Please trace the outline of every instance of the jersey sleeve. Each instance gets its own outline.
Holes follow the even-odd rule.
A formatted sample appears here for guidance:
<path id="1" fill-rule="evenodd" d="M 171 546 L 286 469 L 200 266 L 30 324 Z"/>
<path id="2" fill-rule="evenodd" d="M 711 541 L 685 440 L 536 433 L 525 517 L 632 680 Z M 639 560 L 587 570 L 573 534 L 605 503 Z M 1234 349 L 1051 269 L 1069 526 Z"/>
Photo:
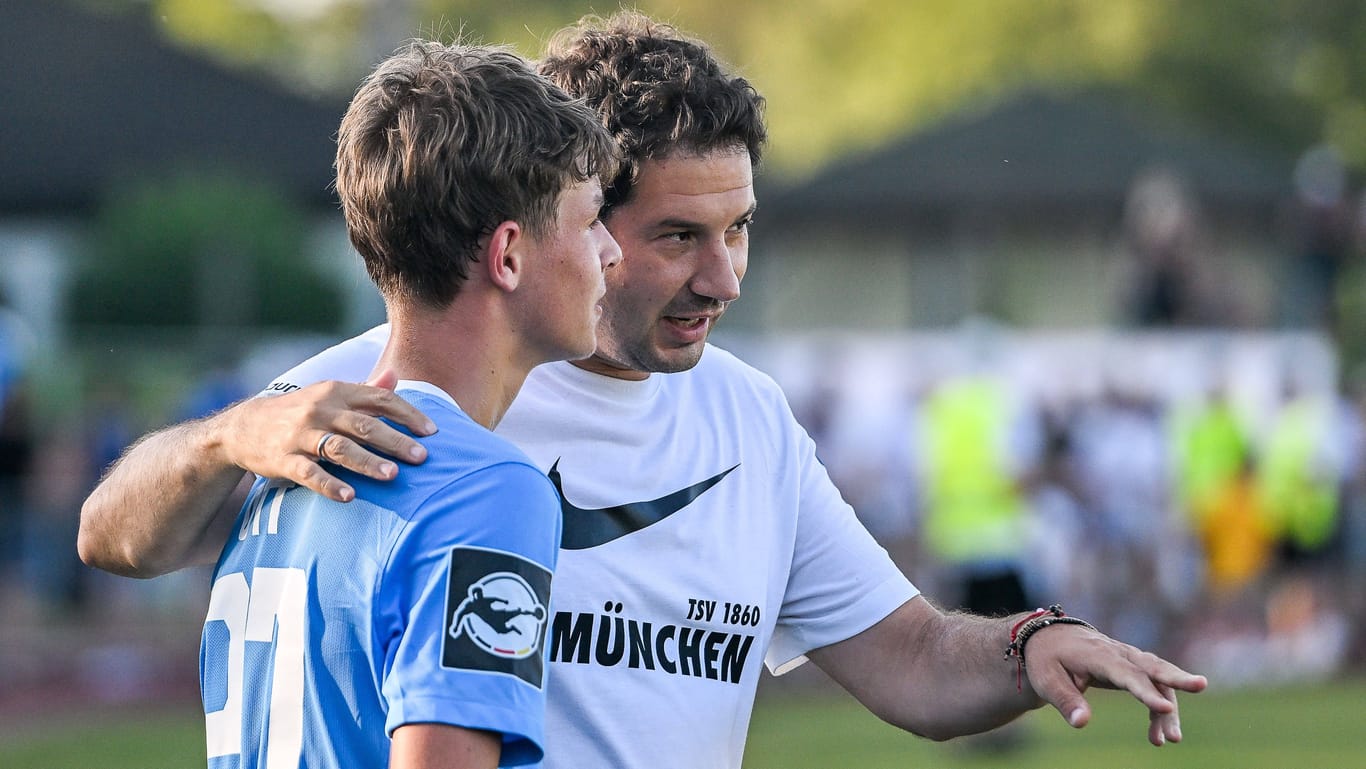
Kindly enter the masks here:
<path id="1" fill-rule="evenodd" d="M 550 581 L 558 553 L 560 517 L 559 501 L 545 476 L 525 463 L 507 462 L 480 469 L 433 494 L 415 513 L 386 568 L 377 604 L 376 640 L 384 656 L 382 691 L 388 710 L 385 727 L 388 733 L 406 723 L 439 723 L 503 734 L 502 766 L 538 762 L 543 754 L 544 714 L 544 637 L 548 616 Z"/>
<path id="2" fill-rule="evenodd" d="M 804 664 L 806 652 L 850 638 L 880 621 L 919 593 L 857 518 L 852 508 L 844 501 L 815 454 L 815 444 L 791 417 L 791 447 L 799 467 L 800 491 L 797 528 L 793 558 L 781 610 L 765 662 L 776 676 Z"/>
<path id="3" fill-rule="evenodd" d="M 389 332 L 389 324 L 383 324 L 326 349 L 276 377 L 258 393 L 258 397 L 280 395 L 321 381 L 332 380 L 348 382 L 364 382 L 368 379 L 387 343 Z"/>

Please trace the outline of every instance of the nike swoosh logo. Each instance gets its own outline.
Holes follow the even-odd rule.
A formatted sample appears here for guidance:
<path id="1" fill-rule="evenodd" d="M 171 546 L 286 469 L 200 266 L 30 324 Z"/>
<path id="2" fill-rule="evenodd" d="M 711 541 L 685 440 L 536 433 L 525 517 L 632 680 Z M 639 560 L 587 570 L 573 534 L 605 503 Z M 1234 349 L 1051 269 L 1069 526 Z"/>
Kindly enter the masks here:
<path id="1" fill-rule="evenodd" d="M 629 503 L 605 508 L 587 509 L 578 507 L 569 502 L 564 492 L 557 459 L 547 474 L 560 496 L 563 519 L 561 548 L 569 550 L 585 549 L 598 546 L 635 532 L 661 521 L 684 508 L 739 466 L 738 464 L 708 479 L 653 500 Z"/>

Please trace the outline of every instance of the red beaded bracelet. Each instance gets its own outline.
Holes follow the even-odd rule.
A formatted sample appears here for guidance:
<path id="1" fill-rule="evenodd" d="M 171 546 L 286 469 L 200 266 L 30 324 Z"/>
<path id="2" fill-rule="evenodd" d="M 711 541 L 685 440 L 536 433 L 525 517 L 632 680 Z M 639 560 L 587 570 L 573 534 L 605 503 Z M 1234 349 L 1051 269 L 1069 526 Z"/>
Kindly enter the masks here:
<path id="1" fill-rule="evenodd" d="M 1054 604 L 1045 609 L 1041 607 L 1012 625 L 1010 636 L 1010 642 L 1005 651 L 1004 659 L 1016 658 L 1017 666 L 1017 691 L 1022 691 L 1023 672 L 1026 664 L 1024 650 L 1026 642 L 1036 631 L 1053 624 L 1073 624 L 1096 630 L 1094 626 L 1084 620 L 1066 615 L 1059 604 Z"/>

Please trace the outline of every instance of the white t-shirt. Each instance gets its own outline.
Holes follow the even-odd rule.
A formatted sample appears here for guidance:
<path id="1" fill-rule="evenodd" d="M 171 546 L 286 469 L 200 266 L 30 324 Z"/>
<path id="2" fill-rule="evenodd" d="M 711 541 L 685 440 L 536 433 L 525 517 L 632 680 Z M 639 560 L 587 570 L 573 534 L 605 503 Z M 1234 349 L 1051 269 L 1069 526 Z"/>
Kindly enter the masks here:
<path id="1" fill-rule="evenodd" d="M 802 664 L 805 652 L 852 637 L 918 594 L 839 496 L 775 382 L 722 349 L 709 346 L 697 367 L 631 382 L 590 373 L 564 362 L 535 368 L 496 431 L 527 453 L 561 490 L 564 511 L 562 549 L 553 583 L 549 623 L 545 767 L 561 768 L 720 769 L 740 766 L 762 658 L 776 674 Z M 317 355 L 271 383 L 266 392 L 282 392 L 325 379 L 365 381 L 387 341 L 387 327 L 381 326 Z"/>

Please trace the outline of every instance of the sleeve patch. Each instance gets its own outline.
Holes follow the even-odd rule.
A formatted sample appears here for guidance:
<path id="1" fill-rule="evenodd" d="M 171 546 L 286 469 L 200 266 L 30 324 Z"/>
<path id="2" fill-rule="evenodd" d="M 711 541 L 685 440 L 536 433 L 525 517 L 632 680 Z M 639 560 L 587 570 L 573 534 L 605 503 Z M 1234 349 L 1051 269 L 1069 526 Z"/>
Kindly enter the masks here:
<path id="1" fill-rule="evenodd" d="M 543 685 L 544 657 L 542 653 L 552 573 L 536 563 L 511 553 L 468 547 L 456 547 L 451 550 L 448 577 L 448 588 L 441 665 L 446 668 L 501 673 L 514 676 L 539 689 Z"/>

